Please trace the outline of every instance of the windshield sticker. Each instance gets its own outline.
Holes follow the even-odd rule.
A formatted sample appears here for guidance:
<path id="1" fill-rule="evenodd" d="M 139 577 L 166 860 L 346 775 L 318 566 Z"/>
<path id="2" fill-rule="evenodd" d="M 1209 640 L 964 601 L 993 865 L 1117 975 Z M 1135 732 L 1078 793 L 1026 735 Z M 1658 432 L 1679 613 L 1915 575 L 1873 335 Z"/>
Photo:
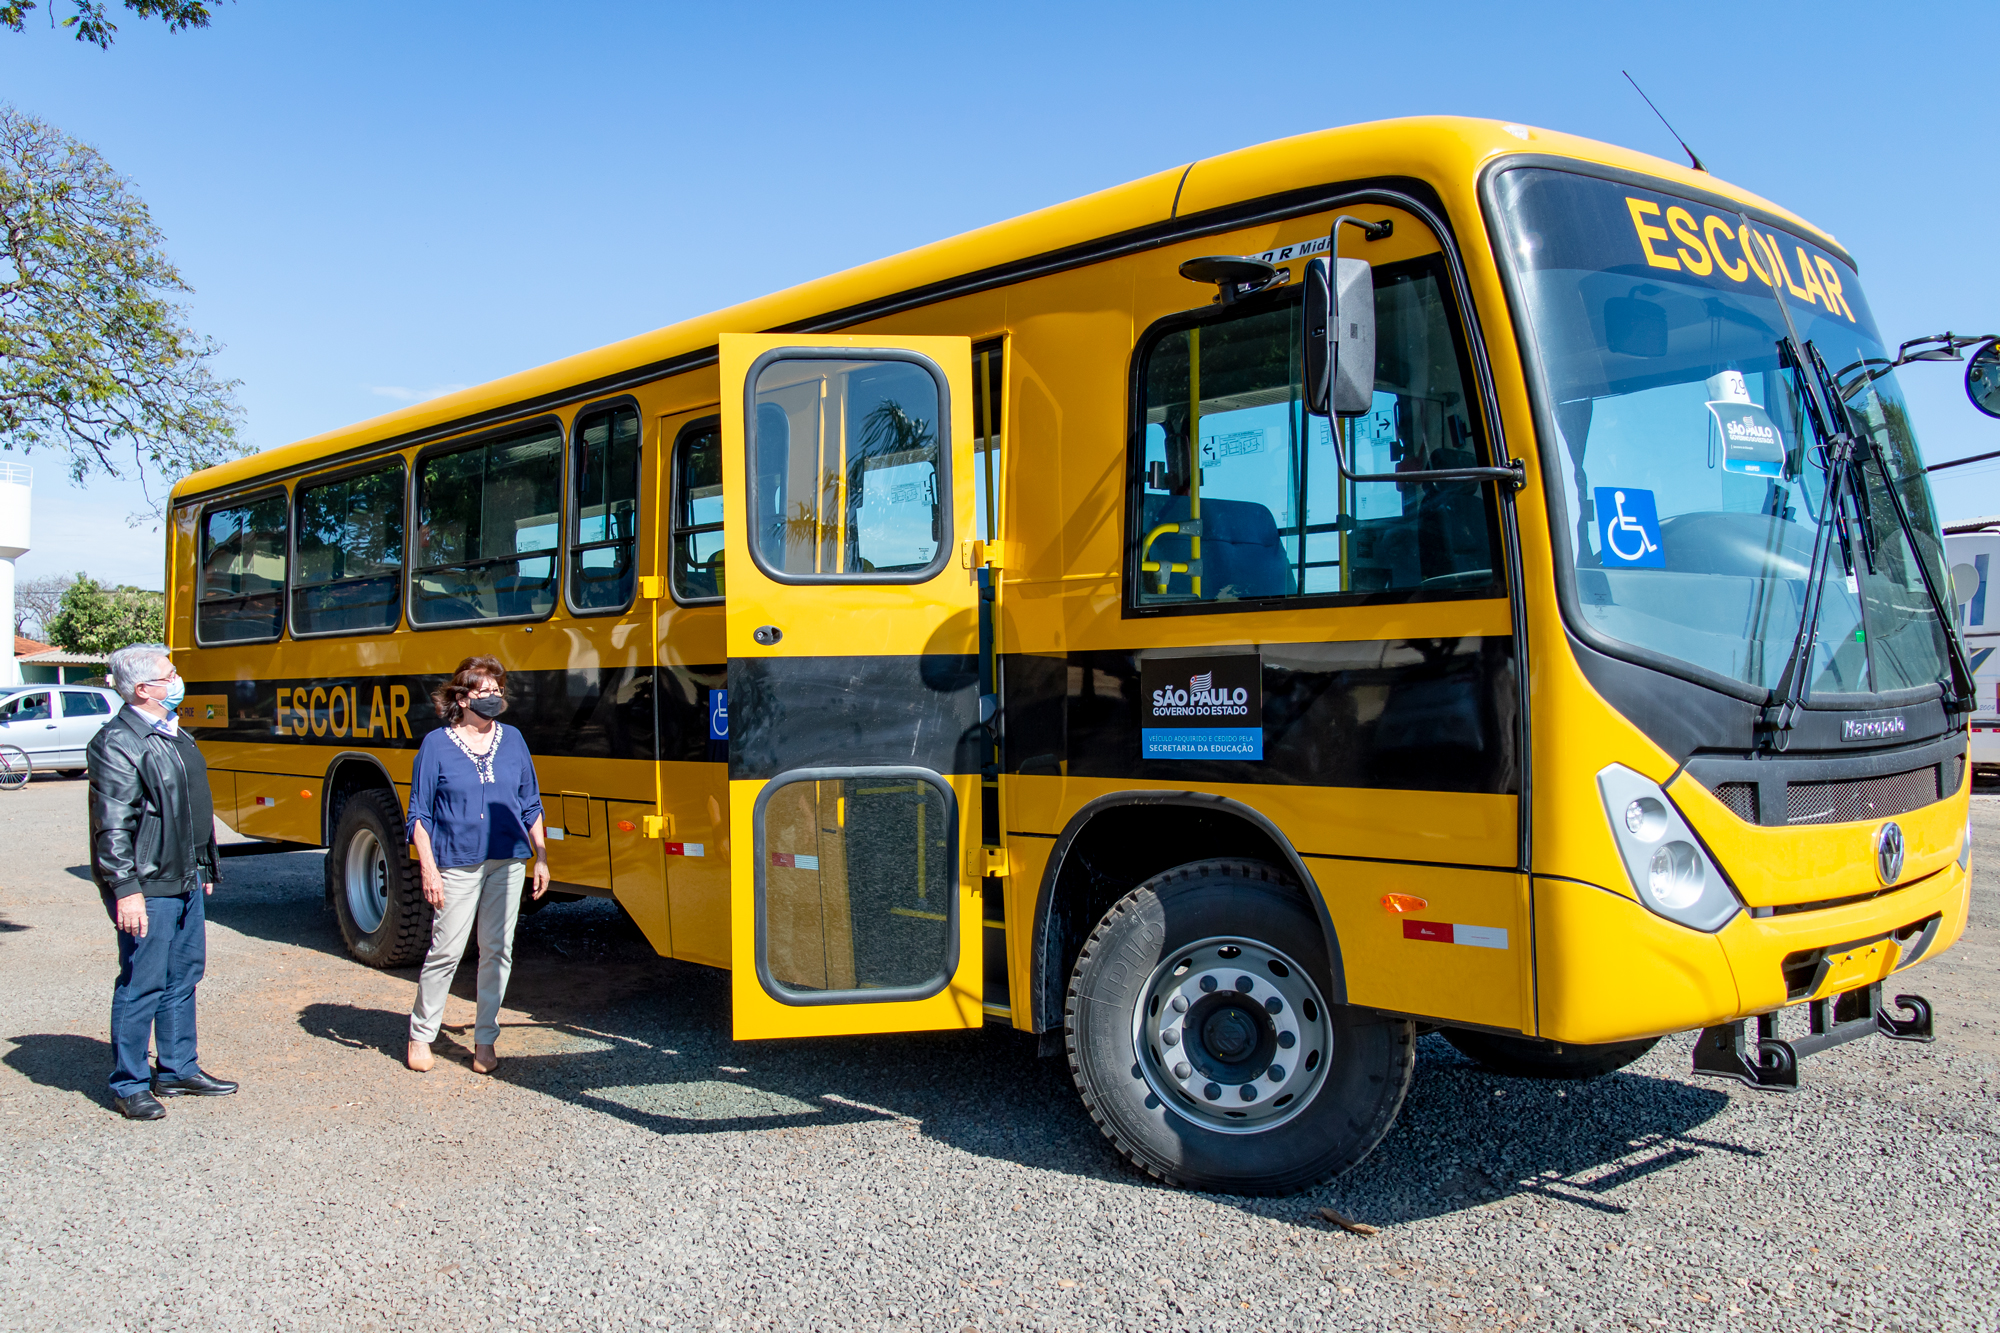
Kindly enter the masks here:
<path id="1" fill-rule="evenodd" d="M 1723 442 L 1723 468 L 1726 472 L 1765 477 L 1782 477 L 1784 471 L 1785 445 L 1781 431 L 1761 406 L 1752 401 L 1742 373 L 1730 369 L 1709 378 L 1706 385 L 1711 399 L 1707 403 Z"/>
<path id="2" fill-rule="evenodd" d="M 1654 494 L 1650 489 L 1594 487 L 1594 501 L 1599 527 L 1601 561 L 1605 566 L 1623 568 L 1664 568 L 1664 556 Z"/>
<path id="3" fill-rule="evenodd" d="M 1266 430 L 1262 427 L 1213 435 L 1203 438 L 1201 451 L 1204 468 L 1220 466 L 1226 458 L 1264 453 L 1266 443 Z"/>
<path id="4" fill-rule="evenodd" d="M 1150 759 L 1185 760 L 1203 759 L 1262 760 L 1263 736 L 1261 721 L 1261 657 L 1239 653 L 1227 656 L 1146 660 L 1141 663 L 1142 720 L 1142 757 Z"/>
<path id="5" fill-rule="evenodd" d="M 1624 198 L 1640 252 L 1649 267 L 1689 273 L 1698 277 L 1721 276 L 1738 285 L 1754 280 L 1775 290 L 1781 287 L 1802 304 L 1823 306 L 1827 312 L 1855 323 L 1855 315 L 1843 296 L 1844 287 L 1835 263 L 1793 241 L 1794 259 L 1788 260 L 1778 236 L 1716 214 L 1705 214 L 1698 224 L 1692 211 L 1678 204 L 1666 205 L 1629 195 Z"/>

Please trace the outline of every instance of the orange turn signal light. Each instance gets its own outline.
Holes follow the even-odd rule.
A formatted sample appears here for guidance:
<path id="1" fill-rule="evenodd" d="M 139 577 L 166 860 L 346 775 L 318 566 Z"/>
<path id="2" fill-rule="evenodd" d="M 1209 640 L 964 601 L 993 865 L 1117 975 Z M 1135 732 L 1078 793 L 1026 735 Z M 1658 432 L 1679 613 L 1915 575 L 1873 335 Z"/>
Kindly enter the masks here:
<path id="1" fill-rule="evenodd" d="M 312 794 L 310 790 L 302 789 L 300 795 L 302 799 L 310 799 Z"/>
<path id="2" fill-rule="evenodd" d="M 620 830 L 628 833 L 636 831 L 636 826 L 632 821 L 626 820 L 619 820 L 617 826 Z"/>
<path id="3" fill-rule="evenodd" d="M 1385 911 L 1396 914 L 1406 914 L 1425 910 L 1429 907 L 1428 901 L 1418 896 L 1402 893 L 1389 893 L 1380 900 Z"/>

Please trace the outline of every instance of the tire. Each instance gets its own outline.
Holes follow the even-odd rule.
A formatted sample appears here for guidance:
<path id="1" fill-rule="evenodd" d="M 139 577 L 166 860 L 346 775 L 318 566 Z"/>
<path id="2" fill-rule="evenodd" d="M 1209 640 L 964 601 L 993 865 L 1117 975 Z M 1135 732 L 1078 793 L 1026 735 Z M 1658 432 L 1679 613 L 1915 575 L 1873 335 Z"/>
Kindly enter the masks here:
<path id="1" fill-rule="evenodd" d="M 1221 1193 L 1276 1196 L 1314 1187 L 1355 1166 L 1385 1137 L 1410 1087 L 1415 1059 L 1412 1023 L 1325 1001 L 1331 974 L 1322 926 L 1299 888 L 1273 866 L 1256 861 L 1212 860 L 1183 865 L 1153 877 L 1113 906 L 1087 941 L 1071 976 L 1066 1007 L 1065 1041 L 1073 1078 L 1093 1119 L 1128 1162 L 1168 1184 Z"/>
<path id="2" fill-rule="evenodd" d="M 1658 1037 L 1598 1045 L 1560 1044 L 1461 1029 L 1446 1029 L 1443 1034 L 1452 1047 L 1495 1073 L 1518 1077 L 1582 1080 L 1597 1078 L 1626 1066 L 1648 1053 L 1658 1041 Z"/>
<path id="3" fill-rule="evenodd" d="M 433 912 L 423 896 L 418 868 L 403 852 L 406 842 L 404 819 L 394 794 L 374 788 L 350 796 L 338 810 L 334 839 L 325 859 L 326 892 L 333 905 L 346 946 L 353 958 L 372 967 L 393 968 L 421 961 L 428 950 Z"/>

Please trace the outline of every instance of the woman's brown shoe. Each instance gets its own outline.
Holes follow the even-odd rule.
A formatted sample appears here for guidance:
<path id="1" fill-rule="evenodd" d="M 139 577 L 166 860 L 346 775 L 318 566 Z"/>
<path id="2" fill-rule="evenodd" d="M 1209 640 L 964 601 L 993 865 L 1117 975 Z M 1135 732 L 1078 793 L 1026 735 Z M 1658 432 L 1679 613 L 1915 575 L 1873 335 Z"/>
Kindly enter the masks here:
<path id="1" fill-rule="evenodd" d="M 474 1072 L 484 1075 L 493 1073 L 497 1068 L 499 1061 L 493 1044 L 480 1044 L 475 1046 L 475 1051 L 471 1066 Z"/>
<path id="2" fill-rule="evenodd" d="M 426 1072 L 432 1068 L 434 1061 L 430 1043 L 409 1041 L 406 1059 L 407 1066 L 412 1070 L 418 1072 Z"/>

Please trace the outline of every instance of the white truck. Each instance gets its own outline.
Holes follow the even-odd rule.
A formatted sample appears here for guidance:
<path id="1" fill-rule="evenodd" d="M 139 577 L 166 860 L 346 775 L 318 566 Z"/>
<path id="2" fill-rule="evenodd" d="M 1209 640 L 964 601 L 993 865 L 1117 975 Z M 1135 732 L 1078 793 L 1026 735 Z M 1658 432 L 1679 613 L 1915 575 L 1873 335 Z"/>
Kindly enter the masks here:
<path id="1" fill-rule="evenodd" d="M 2000 651 L 2000 578 L 2000 516 L 1944 525 L 1945 550 L 1960 611 L 1960 624 L 1977 687 L 1975 708 L 1970 720 L 1970 758 L 1976 772 L 2000 768 Z"/>

